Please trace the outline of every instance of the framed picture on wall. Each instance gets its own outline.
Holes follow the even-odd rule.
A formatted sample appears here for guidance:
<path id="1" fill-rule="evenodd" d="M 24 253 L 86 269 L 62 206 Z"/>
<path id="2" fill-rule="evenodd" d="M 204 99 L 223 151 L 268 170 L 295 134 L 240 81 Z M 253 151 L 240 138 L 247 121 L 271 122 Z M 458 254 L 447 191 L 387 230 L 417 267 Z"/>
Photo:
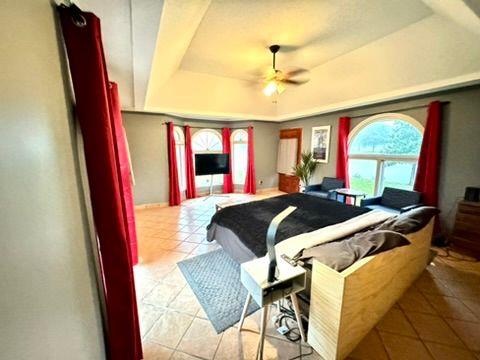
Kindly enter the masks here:
<path id="1" fill-rule="evenodd" d="M 328 163 L 329 154 L 330 138 L 330 134 L 331 126 L 319 126 L 317 127 L 312 127 L 312 131 L 311 150 L 313 154 L 314 159 L 319 162 L 324 163 Z"/>

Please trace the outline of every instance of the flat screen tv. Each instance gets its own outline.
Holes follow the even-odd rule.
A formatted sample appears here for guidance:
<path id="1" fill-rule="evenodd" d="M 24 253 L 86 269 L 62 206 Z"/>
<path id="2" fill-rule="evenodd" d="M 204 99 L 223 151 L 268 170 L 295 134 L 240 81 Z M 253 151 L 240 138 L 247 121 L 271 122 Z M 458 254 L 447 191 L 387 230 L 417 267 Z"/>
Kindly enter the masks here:
<path id="1" fill-rule="evenodd" d="M 229 173 L 229 154 L 195 154 L 195 175 L 206 175 L 225 174 Z"/>

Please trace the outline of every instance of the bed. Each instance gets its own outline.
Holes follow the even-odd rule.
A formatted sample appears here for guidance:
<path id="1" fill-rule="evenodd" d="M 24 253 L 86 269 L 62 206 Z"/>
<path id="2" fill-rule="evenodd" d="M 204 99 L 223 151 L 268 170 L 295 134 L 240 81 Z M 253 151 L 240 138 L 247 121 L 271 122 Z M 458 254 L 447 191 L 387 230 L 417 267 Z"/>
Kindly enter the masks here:
<path id="1" fill-rule="evenodd" d="M 421 273 L 428 263 L 434 221 L 431 217 L 426 225 L 405 236 L 411 244 L 360 259 L 344 270 L 337 271 L 314 259 L 311 273 L 308 342 L 324 359 L 344 359 L 387 312 Z M 291 257 L 301 249 L 337 240 L 356 233 L 393 218 L 392 214 L 348 205 L 303 194 L 289 194 L 269 199 L 225 208 L 214 216 L 208 228 L 207 237 L 210 241 L 215 239 L 232 258 L 240 263 L 265 255 L 265 234 L 269 223 L 275 215 L 290 205 L 300 208 L 279 227 L 276 246 L 277 254 L 286 254 Z"/>
<path id="2" fill-rule="evenodd" d="M 298 235 L 312 232 L 321 228 L 340 223 L 371 211 L 370 209 L 353 206 L 347 206 L 342 203 L 300 193 L 294 193 L 257 201 L 226 207 L 217 212 L 212 218 L 211 222 L 207 228 L 207 241 L 216 240 L 233 259 L 240 263 L 264 256 L 266 252 L 265 238 L 268 226 L 275 215 L 289 206 L 294 206 L 298 209 L 281 223 L 277 233 L 276 242 L 278 243 Z"/>

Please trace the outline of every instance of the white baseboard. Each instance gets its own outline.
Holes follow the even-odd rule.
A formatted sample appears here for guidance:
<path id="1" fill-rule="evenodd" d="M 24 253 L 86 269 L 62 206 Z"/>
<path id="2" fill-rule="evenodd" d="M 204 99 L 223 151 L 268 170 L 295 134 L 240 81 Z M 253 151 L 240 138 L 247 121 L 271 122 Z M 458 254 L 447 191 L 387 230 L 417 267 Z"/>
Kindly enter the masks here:
<path id="1" fill-rule="evenodd" d="M 160 203 L 153 203 L 134 205 L 135 210 L 139 210 L 153 208 L 159 207 L 160 208 L 167 207 L 169 206 L 168 202 L 164 202 Z"/>
<path id="2" fill-rule="evenodd" d="M 278 187 L 270 187 L 272 188 L 267 188 L 257 189 L 257 193 L 263 193 L 273 191 L 279 191 Z"/>
<path id="3" fill-rule="evenodd" d="M 142 204 L 136 205 L 134 206 L 135 210 L 139 210 L 153 208 L 159 208 L 168 207 L 170 203 L 166 202 L 161 202 L 163 203 L 152 203 Z M 267 188 L 257 189 L 257 194 L 260 194 L 273 191 L 278 191 L 278 187 L 270 187 L 272 188 Z M 197 193 L 197 197 L 203 197 L 208 195 L 208 192 L 199 192 L 201 193 Z M 231 194 L 241 194 L 244 192 L 235 192 Z M 182 201 L 184 200 L 186 199 L 182 199 Z"/>

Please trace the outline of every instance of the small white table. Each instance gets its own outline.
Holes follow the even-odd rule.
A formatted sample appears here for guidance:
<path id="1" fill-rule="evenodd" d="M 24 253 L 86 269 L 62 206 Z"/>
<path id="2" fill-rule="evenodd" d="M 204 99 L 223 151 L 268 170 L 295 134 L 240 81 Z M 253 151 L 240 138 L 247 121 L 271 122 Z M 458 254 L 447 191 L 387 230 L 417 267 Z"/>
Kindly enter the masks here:
<path id="1" fill-rule="evenodd" d="M 241 331 L 248 307 L 252 299 L 262 308 L 259 347 L 258 345 L 257 359 L 263 359 L 263 351 L 268 312 L 268 306 L 276 301 L 287 297 L 291 298 L 302 341 L 306 342 L 306 337 L 302 325 L 301 316 L 296 294 L 305 288 L 306 280 L 306 270 L 299 266 L 293 266 L 281 258 L 277 258 L 278 275 L 276 280 L 269 284 L 267 280 L 268 272 L 268 258 L 264 257 L 241 264 L 241 281 L 248 291 L 248 293 L 243 310 L 239 325 L 239 331 Z"/>

